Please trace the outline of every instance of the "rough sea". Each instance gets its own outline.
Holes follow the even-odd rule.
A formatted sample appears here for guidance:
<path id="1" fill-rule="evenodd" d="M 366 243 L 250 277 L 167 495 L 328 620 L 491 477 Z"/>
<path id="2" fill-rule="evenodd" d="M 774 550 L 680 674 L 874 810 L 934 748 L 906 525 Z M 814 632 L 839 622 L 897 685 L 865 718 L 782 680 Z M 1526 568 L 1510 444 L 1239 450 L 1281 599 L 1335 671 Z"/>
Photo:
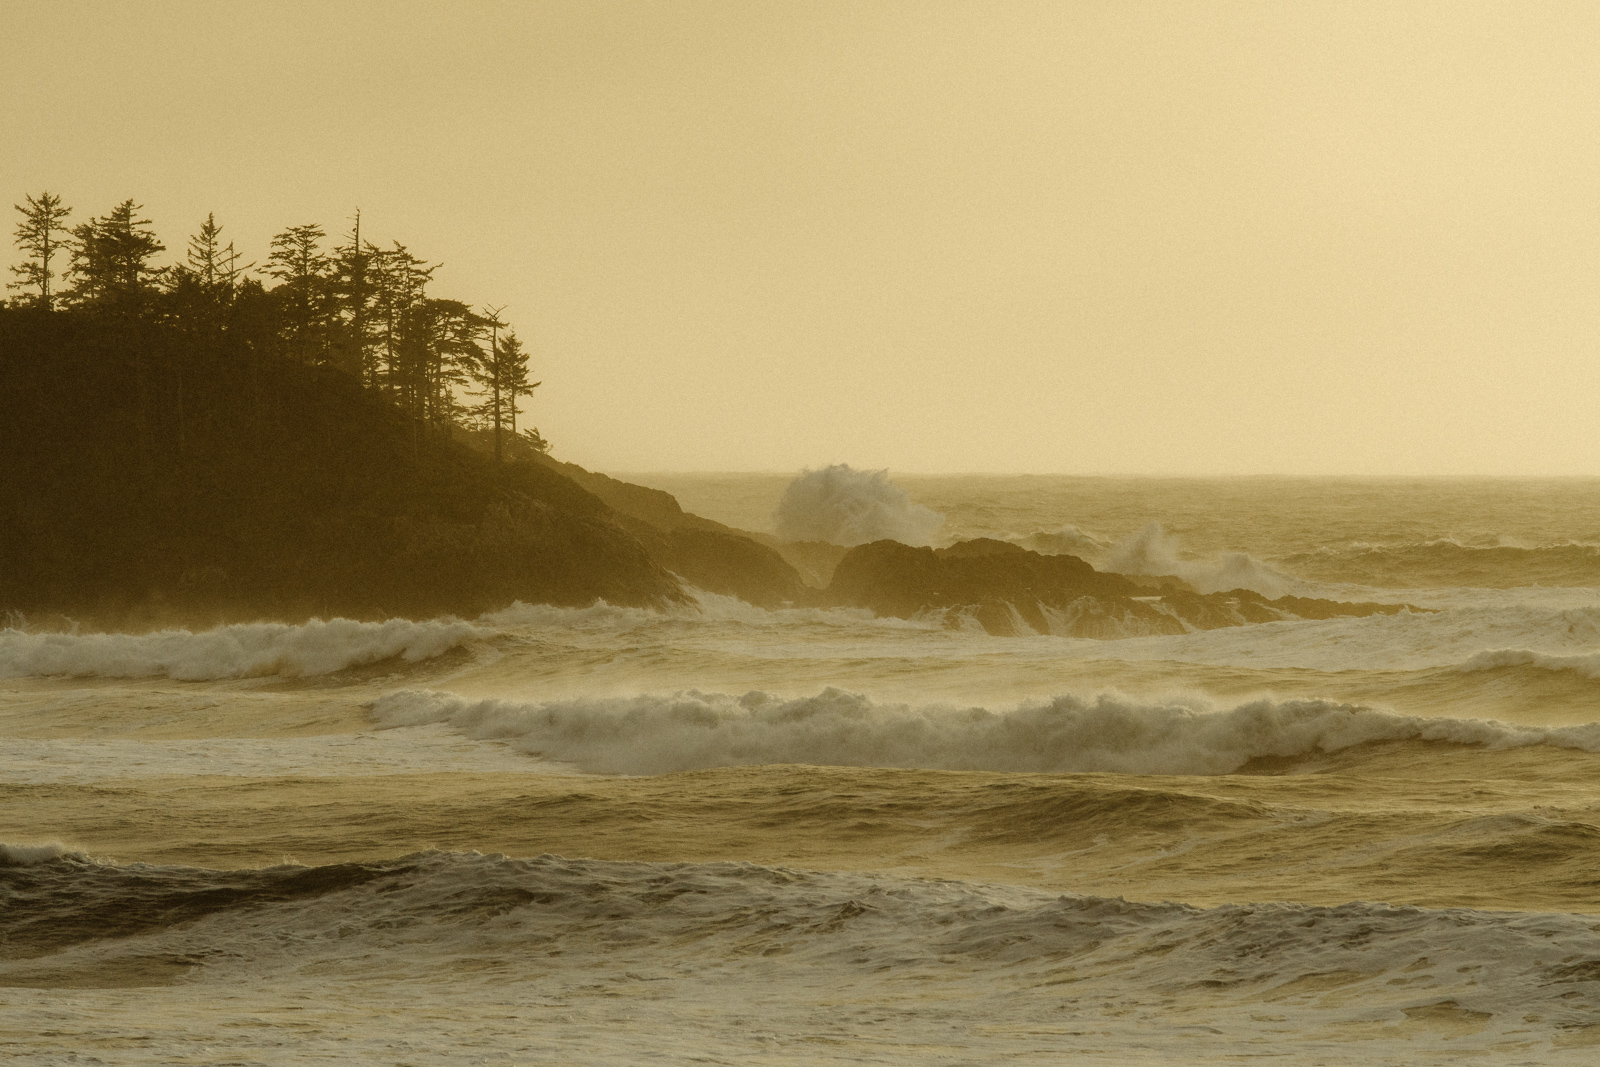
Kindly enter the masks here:
<path id="1" fill-rule="evenodd" d="M 934 543 L 984 535 L 1209 588 L 1411 605 L 1402 613 L 1095 640 L 1045 634 L 999 637 L 952 618 L 876 619 L 858 610 L 763 610 L 712 594 L 672 611 L 518 605 L 472 620 L 252 624 L 199 632 L 96 634 L 14 617 L 0 639 L 0 1058 L 9 1064 L 1457 1064 L 1600 1063 L 1600 481 L 922 477 L 896 478 L 915 504 L 945 516 Z M 770 532 L 786 475 L 635 475 L 710 519 Z"/>

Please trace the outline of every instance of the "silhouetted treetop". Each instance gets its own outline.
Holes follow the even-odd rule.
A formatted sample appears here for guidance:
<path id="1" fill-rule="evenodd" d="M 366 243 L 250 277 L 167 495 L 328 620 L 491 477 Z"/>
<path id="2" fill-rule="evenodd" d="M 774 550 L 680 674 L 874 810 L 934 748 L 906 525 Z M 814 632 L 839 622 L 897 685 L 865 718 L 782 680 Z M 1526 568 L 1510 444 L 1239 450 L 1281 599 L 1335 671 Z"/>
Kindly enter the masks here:
<path id="1" fill-rule="evenodd" d="M 415 441 L 427 435 L 449 436 L 459 424 L 493 431 L 497 454 L 503 433 L 518 434 L 519 402 L 532 395 L 526 354 L 509 324 L 462 301 L 429 292 L 439 265 L 419 258 L 397 240 L 385 248 L 363 238 L 359 211 L 336 248 L 326 249 L 327 232 L 315 222 L 289 226 L 274 236 L 260 278 L 250 276 L 256 264 L 244 261 L 212 212 L 185 244 L 183 262 L 161 265 L 156 259 L 166 248 L 132 199 L 69 230 L 63 224 L 71 209 L 48 191 L 15 208 L 24 217 L 14 233 L 23 261 L 12 267 L 13 306 L 103 317 L 130 329 L 137 325 L 170 329 L 183 336 L 217 342 L 241 359 L 279 359 L 341 371 L 409 416 Z M 70 255 L 64 292 L 56 293 L 52 260 L 63 250 Z M 142 383 L 136 401 L 143 408 L 149 401 Z M 142 363 L 138 382 L 149 381 Z"/>
<path id="2" fill-rule="evenodd" d="M 51 280 L 56 276 L 50 265 L 62 242 L 57 236 L 69 233 L 63 221 L 72 211 L 61 205 L 60 197 L 45 191 L 37 197 L 25 196 L 26 206 L 15 204 L 15 209 L 23 215 L 23 222 L 19 223 L 15 232 L 16 243 L 29 256 L 23 263 L 10 268 L 19 280 L 8 284 L 9 289 L 34 289 L 38 291 L 34 298 L 38 306 L 50 311 L 52 304 Z"/>
<path id="3" fill-rule="evenodd" d="M 106 215 L 72 228 L 70 287 L 66 295 L 72 305 L 132 314 L 142 313 L 157 295 L 159 282 L 168 269 L 153 264 L 154 257 L 166 247 L 157 239 L 148 219 L 137 217 L 142 208 L 129 198 Z"/>

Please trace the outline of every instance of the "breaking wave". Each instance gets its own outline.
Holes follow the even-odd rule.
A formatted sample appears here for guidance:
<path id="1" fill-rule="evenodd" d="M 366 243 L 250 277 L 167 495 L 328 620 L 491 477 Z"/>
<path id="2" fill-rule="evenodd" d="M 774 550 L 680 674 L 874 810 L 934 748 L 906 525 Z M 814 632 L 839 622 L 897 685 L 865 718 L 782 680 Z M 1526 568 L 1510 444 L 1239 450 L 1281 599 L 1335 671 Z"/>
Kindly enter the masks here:
<path id="1" fill-rule="evenodd" d="M 69 849 L 57 841 L 40 844 L 16 844 L 0 843 L 0 868 L 18 868 L 50 863 L 63 859 L 81 863 L 93 862 L 88 856 L 80 851 Z"/>
<path id="2" fill-rule="evenodd" d="M 739 696 L 690 690 L 673 694 L 518 703 L 494 699 L 470 700 L 448 692 L 408 690 L 386 695 L 369 706 L 383 727 L 444 723 L 476 739 L 504 739 L 520 751 L 593 773 L 658 774 L 730 766 L 797 764 L 1018 772 L 1108 772 L 1142 774 L 1226 774 L 1260 758 L 1302 758 L 1372 742 L 1421 741 L 1504 748 L 1543 744 L 1600 753 L 1600 723 L 1563 727 L 1520 726 L 1493 721 L 1418 717 L 1324 700 L 1259 700 L 1215 711 L 1200 699 L 1143 704 L 1110 692 L 1087 699 L 1067 695 L 1001 712 L 972 708 L 875 703 L 863 696 L 829 688 L 814 696 L 789 700 L 759 691 Z"/>
<path id="3" fill-rule="evenodd" d="M 1247 589 L 1273 599 L 1298 590 L 1300 583 L 1246 553 L 1227 552 L 1209 560 L 1193 560 L 1180 557 L 1178 539 L 1165 531 L 1159 522 L 1151 522 L 1140 530 L 1123 538 L 1111 547 L 1104 560 L 1103 569 L 1122 574 L 1150 576 L 1177 576 L 1201 593 L 1227 592 L 1236 589 Z"/>
<path id="4" fill-rule="evenodd" d="M 180 680 L 209 680 L 271 675 L 297 677 L 321 675 L 397 657 L 413 663 L 436 657 L 462 644 L 490 636 L 491 632 L 471 623 L 454 620 L 419 622 L 396 618 L 379 623 L 335 619 L 295 625 L 276 623 L 234 624 L 205 631 L 169 630 L 139 635 L 30 633 L 12 629 L 0 631 L 0 676 L 146 677 L 163 676 Z"/>
<path id="5" fill-rule="evenodd" d="M 912 502 L 904 489 L 889 480 L 886 470 L 862 471 L 840 464 L 816 470 L 807 470 L 793 480 L 786 489 L 774 515 L 778 537 L 791 541 L 823 541 L 848 547 L 889 538 L 913 546 L 929 546 L 946 519 L 942 514 Z"/>

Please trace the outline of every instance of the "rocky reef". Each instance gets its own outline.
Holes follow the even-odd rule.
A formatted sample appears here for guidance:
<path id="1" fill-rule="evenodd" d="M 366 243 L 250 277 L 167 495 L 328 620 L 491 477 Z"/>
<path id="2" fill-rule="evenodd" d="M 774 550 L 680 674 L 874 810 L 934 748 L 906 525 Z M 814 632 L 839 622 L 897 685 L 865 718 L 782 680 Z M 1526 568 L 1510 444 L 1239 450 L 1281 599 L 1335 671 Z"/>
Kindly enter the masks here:
<path id="1" fill-rule="evenodd" d="M 937 613 L 950 626 L 978 625 L 988 633 L 1008 636 L 1034 634 L 1098 638 L 1169 634 L 1290 619 L 1391 614 L 1413 609 L 1406 605 L 1340 602 L 1292 597 L 1270 599 L 1246 589 L 1201 595 L 1177 578 L 1132 577 L 1100 571 L 1071 555 L 1043 555 L 1007 542 L 978 538 L 940 549 L 911 547 L 892 541 L 878 541 L 850 549 L 839 562 L 822 599 L 832 604 L 866 608 L 879 615 L 909 618 Z"/>

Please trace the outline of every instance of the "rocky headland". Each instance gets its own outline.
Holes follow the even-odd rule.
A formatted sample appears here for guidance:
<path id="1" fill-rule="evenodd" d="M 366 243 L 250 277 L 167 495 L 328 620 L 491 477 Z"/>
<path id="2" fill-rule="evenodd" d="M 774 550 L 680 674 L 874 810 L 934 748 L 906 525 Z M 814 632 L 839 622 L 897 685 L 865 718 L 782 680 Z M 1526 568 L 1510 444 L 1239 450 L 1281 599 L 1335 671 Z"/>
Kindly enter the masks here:
<path id="1" fill-rule="evenodd" d="M 0 308 L 0 456 L 0 619 L 62 620 L 116 629 L 270 619 L 471 616 L 519 601 L 578 606 L 595 602 L 659 607 L 690 602 L 694 590 L 739 598 L 759 607 L 852 607 L 901 618 L 938 616 L 945 624 L 1003 635 L 1040 633 L 1092 637 L 1171 633 L 1278 620 L 1401 611 L 1403 606 L 1264 597 L 1247 590 L 1202 594 L 1177 580 L 1102 573 L 1075 555 L 1044 555 L 1007 542 L 979 539 L 933 550 L 882 540 L 850 548 L 818 541 L 783 541 L 687 513 L 669 493 L 624 482 L 523 447 L 497 462 L 482 433 L 453 433 L 420 424 L 337 370 L 264 357 L 245 345 L 140 323 Z"/>

